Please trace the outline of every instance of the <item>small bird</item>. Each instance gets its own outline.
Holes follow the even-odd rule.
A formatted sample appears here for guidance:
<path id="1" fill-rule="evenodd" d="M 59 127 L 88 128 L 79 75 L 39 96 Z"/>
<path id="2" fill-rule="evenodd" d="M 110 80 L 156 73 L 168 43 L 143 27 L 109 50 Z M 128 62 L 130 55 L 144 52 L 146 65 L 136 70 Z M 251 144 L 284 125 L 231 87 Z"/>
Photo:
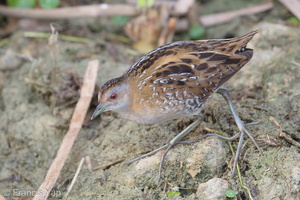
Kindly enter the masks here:
<path id="1" fill-rule="evenodd" d="M 220 39 L 189 41 L 180 41 L 161 46 L 145 55 L 125 72 L 122 76 L 110 80 L 105 83 L 100 90 L 98 96 L 98 105 L 91 118 L 92 120 L 104 111 L 112 111 L 116 112 L 123 118 L 142 124 L 153 124 L 196 115 L 201 117 L 176 136 L 169 144 L 163 147 L 167 149 L 162 158 L 159 171 L 160 176 L 163 160 L 169 149 L 180 142 L 182 138 L 194 129 L 203 119 L 201 109 L 214 92 L 220 93 L 226 100 L 232 112 L 237 125 L 242 133 L 230 138 L 220 137 L 229 140 L 233 140 L 240 136 L 240 140 L 234 164 L 234 170 L 237 163 L 240 149 L 243 141 L 244 135 L 247 134 L 259 149 L 257 144 L 237 114 L 229 98 L 227 91 L 219 88 L 243 67 L 253 57 L 253 50 L 245 47 L 258 31 L 254 30 L 240 37 L 228 39 Z M 163 148 L 160 148 L 150 153 L 152 154 Z M 146 156 L 142 156 L 137 159 L 139 159 Z"/>

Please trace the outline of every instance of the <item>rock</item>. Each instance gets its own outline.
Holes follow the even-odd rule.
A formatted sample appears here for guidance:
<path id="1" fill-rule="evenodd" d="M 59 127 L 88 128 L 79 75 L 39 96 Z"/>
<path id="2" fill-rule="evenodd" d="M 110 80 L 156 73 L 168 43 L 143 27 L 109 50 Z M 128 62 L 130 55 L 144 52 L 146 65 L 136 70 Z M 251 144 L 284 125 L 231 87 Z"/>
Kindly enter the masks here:
<path id="1" fill-rule="evenodd" d="M 186 159 L 186 165 L 187 171 L 194 179 L 197 174 L 201 173 L 202 178 L 203 177 L 211 177 L 222 172 L 222 170 L 225 164 L 226 158 L 226 149 L 224 146 L 224 142 L 218 138 L 216 137 L 210 137 L 206 139 L 195 144 L 195 148 L 191 151 L 189 155 Z"/>
<path id="2" fill-rule="evenodd" d="M 19 57 L 21 56 L 17 56 L 17 54 L 10 50 L 7 50 L 4 55 L 0 57 L 0 70 L 13 70 L 17 69 L 21 66 L 22 62 L 22 58 Z"/>
<path id="3" fill-rule="evenodd" d="M 227 199 L 226 194 L 226 192 L 229 188 L 229 184 L 227 181 L 220 178 L 214 178 L 204 183 L 199 184 L 196 194 L 196 195 L 199 199 L 200 200 L 225 200 Z"/>

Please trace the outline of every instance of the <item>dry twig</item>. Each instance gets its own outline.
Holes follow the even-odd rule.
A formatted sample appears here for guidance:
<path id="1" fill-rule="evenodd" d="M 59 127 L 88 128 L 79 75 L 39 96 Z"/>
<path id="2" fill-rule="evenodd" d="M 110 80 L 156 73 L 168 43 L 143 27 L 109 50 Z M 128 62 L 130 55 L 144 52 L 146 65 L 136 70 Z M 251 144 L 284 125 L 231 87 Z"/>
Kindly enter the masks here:
<path id="1" fill-rule="evenodd" d="M 139 11 L 137 10 L 136 6 L 132 5 L 124 4 L 98 4 L 100 5 L 78 6 L 74 7 L 60 8 L 48 10 L 38 9 L 24 9 L 12 8 L 4 6 L 0 6 L 0 14 L 2 15 L 21 18 L 44 19 L 52 20 L 59 19 L 68 19 L 88 17 L 109 16 L 118 15 L 133 16 L 137 15 Z M 201 16 L 199 19 L 200 23 L 204 26 L 211 26 L 223 23 L 228 22 L 237 17 L 249 15 L 263 12 L 268 10 L 273 7 L 273 3 L 269 2 L 234 11 L 208 15 Z M 174 4 L 167 4 L 170 8 L 170 12 L 173 16 L 186 14 L 189 10 L 190 6 L 194 3 L 194 0 L 183 1 L 181 0 Z M 176 29 L 182 31 L 187 29 L 189 25 L 187 20 L 181 20 L 176 27 Z M 182 2 L 187 3 L 183 8 Z"/>
<path id="2" fill-rule="evenodd" d="M 175 3 L 174 8 L 174 14 L 178 15 L 182 15 L 187 14 L 187 13 L 193 5 L 195 2 L 195 0 L 179 0 Z"/>
<path id="3" fill-rule="evenodd" d="M 269 118 L 276 126 L 279 130 L 279 136 L 285 138 L 285 140 L 286 140 L 293 145 L 299 148 L 300 148 L 300 143 L 299 143 L 293 139 L 292 138 L 291 136 L 286 134 L 282 129 L 281 125 L 271 116 Z"/>
<path id="4" fill-rule="evenodd" d="M 300 21 L 300 1 L 298 0 L 279 0 L 287 9 L 291 11 L 291 13 L 293 13 Z"/>
<path id="5" fill-rule="evenodd" d="M 247 8 L 234 11 L 218 13 L 214 14 L 207 15 L 203 15 L 199 17 L 199 21 L 203 26 L 207 27 L 216 25 L 228 22 L 238 17 L 250 15 L 258 13 L 264 12 L 271 9 L 273 7 L 273 3 L 269 2 L 271 3 L 265 3 L 257 5 L 252 6 Z M 176 27 L 177 32 L 178 31 L 183 31 L 188 29 L 189 24 L 188 20 L 178 20 Z"/>
<path id="6" fill-rule="evenodd" d="M 111 4 L 113 5 L 105 4 L 100 4 L 98 5 L 79 6 L 73 7 L 66 7 L 47 10 L 45 9 L 27 9 L 13 8 L 5 6 L 0 6 L 0 15 L 20 18 L 43 19 L 47 20 L 62 19 L 67 19 L 87 17 L 107 16 L 120 15 L 135 15 L 137 12 L 135 6 L 128 5 L 124 4 Z"/>
<path id="7" fill-rule="evenodd" d="M 56 156 L 51 165 L 48 171 L 44 181 L 39 188 L 33 200 L 46 200 L 53 187 L 68 156 L 71 150 L 77 136 L 81 128 L 92 98 L 94 90 L 98 68 L 98 64 L 99 64 L 98 60 L 94 60 L 89 62 L 86 72 L 81 90 L 81 94 L 72 117 L 69 129 L 64 138 L 58 151 Z"/>
<path id="8" fill-rule="evenodd" d="M 272 8 L 273 7 L 273 3 L 265 3 L 261 4 L 253 6 L 247 8 L 234 11 L 226 12 L 215 14 L 208 15 L 202 16 L 200 18 L 200 23 L 204 26 L 210 26 L 225 23 L 230 21 L 237 17 L 250 15 L 263 12 L 268 10 Z"/>

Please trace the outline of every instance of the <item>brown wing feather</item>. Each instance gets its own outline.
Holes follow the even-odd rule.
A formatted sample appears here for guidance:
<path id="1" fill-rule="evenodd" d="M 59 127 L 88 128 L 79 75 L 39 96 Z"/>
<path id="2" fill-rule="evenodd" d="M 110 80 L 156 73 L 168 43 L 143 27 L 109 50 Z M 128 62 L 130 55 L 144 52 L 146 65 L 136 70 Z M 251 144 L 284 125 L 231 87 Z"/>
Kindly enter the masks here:
<path id="1" fill-rule="evenodd" d="M 155 55 L 149 54 L 147 58 L 148 60 L 150 56 L 151 67 L 147 67 L 149 63 L 143 63 L 143 59 L 141 59 L 139 67 L 137 70 L 143 70 L 140 75 L 135 77 L 134 82 L 144 99 L 157 98 L 156 93 L 168 93 L 177 92 L 177 97 L 183 95 L 184 91 L 189 91 L 189 93 L 185 93 L 185 95 L 192 96 L 196 95 L 203 101 L 208 98 L 211 94 L 231 77 L 249 61 L 253 55 L 253 51 L 249 49 L 245 49 L 240 52 L 237 51 L 245 46 L 258 31 L 254 31 L 238 38 L 219 40 L 193 41 L 177 42 L 176 45 L 172 45 L 162 48 Z M 129 70 L 127 73 L 130 77 L 134 72 Z"/>
<path id="2" fill-rule="evenodd" d="M 206 40 L 190 41 L 184 41 L 174 42 L 160 47 L 150 52 L 144 56 L 137 62 L 126 71 L 124 75 L 130 77 L 134 77 L 138 74 L 142 73 L 146 70 L 153 70 L 157 66 L 165 64 L 168 61 L 172 60 L 172 58 L 180 58 L 185 56 L 185 54 L 192 52 L 207 52 L 211 51 L 215 53 L 233 54 L 239 49 L 246 46 L 247 44 L 253 37 L 258 31 L 256 30 L 248 33 L 240 37 L 229 39 Z"/>
<path id="3" fill-rule="evenodd" d="M 210 57 L 206 57 L 206 53 L 199 52 L 194 55 L 188 55 L 179 59 L 170 61 L 166 61 L 166 63 L 158 66 L 156 70 L 146 73 L 137 81 L 137 85 L 140 91 L 140 94 L 144 96 L 145 99 L 150 98 L 155 91 L 159 93 L 174 92 L 178 91 L 178 95 L 182 95 L 185 90 L 190 92 L 186 93 L 187 97 L 197 96 L 204 100 L 208 98 L 213 92 L 223 84 L 240 69 L 252 57 L 252 50 L 247 50 L 247 53 L 230 55 L 217 53 L 212 53 Z M 199 59 L 203 54 L 205 54 L 204 58 Z"/>
<path id="4" fill-rule="evenodd" d="M 144 56 L 137 62 L 125 72 L 124 76 L 130 77 L 136 80 L 137 75 L 145 73 L 150 73 L 148 72 L 154 70 L 157 66 L 166 64 L 167 63 L 181 58 L 184 59 L 189 52 L 192 56 L 193 51 L 196 54 L 200 52 L 204 52 L 202 59 L 205 54 L 207 56 L 213 53 L 230 54 L 234 54 L 238 50 L 246 46 L 246 45 L 258 31 L 256 30 L 244 35 L 240 37 L 229 39 L 204 40 L 192 41 L 180 41 L 168 44 L 160 47 L 150 52 Z"/>

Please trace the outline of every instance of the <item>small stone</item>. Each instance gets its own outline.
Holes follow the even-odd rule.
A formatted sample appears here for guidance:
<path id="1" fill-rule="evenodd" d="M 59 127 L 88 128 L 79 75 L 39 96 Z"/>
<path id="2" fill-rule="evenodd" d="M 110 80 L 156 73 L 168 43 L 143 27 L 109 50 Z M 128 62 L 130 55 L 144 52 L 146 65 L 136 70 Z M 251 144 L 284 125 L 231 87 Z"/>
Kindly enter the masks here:
<path id="1" fill-rule="evenodd" d="M 223 166 L 225 165 L 226 157 L 226 149 L 224 146 L 224 142 L 220 139 L 216 137 L 210 137 L 200 142 L 196 143 L 195 147 L 193 151 L 191 151 L 190 156 L 186 159 L 187 165 L 186 164 L 187 172 L 194 178 L 198 173 L 207 174 L 202 176 L 213 176 L 222 172 Z"/>
<path id="2" fill-rule="evenodd" d="M 135 184 L 146 176 L 150 177 L 151 179 L 156 178 L 157 180 L 157 175 L 155 170 L 159 164 L 161 159 L 161 156 L 163 152 L 161 150 L 161 153 L 157 153 L 151 156 L 139 160 L 137 164 L 132 164 L 131 167 L 132 165 L 131 169 L 126 178 L 126 185 L 135 185 Z"/>
<path id="3" fill-rule="evenodd" d="M 10 50 L 7 50 L 3 56 L 1 56 L 0 61 L 0 70 L 13 70 L 17 69 L 21 66 L 22 62 L 22 58 L 18 57 L 17 54 Z"/>
<path id="4" fill-rule="evenodd" d="M 295 192 L 300 193 L 300 165 L 296 166 L 292 168 L 291 178 L 294 183 L 294 184 L 293 188 Z"/>
<path id="5" fill-rule="evenodd" d="M 204 183 L 199 184 L 196 194 L 196 195 L 199 199 L 200 200 L 204 199 L 207 200 L 225 200 L 227 199 L 226 194 L 226 192 L 229 188 L 229 184 L 227 181 L 220 178 L 214 178 Z"/>

